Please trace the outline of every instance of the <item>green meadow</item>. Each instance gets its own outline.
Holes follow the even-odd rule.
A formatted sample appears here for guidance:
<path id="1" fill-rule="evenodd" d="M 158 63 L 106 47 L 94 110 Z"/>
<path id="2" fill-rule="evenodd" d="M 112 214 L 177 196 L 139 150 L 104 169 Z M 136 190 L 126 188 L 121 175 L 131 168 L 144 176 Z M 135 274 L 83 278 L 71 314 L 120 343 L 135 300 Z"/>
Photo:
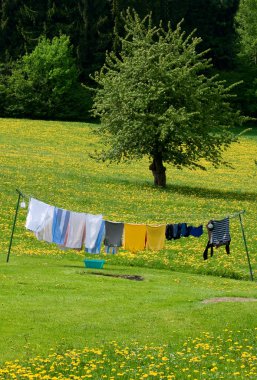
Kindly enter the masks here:
<path id="1" fill-rule="evenodd" d="M 257 303 L 250 298 L 257 298 L 256 274 L 257 256 L 256 208 L 257 204 L 257 132 L 253 129 L 242 136 L 223 156 L 229 165 L 215 169 L 208 165 L 206 171 L 180 170 L 167 166 L 167 189 L 155 188 L 147 159 L 129 163 L 109 164 L 97 162 L 89 156 L 102 146 L 92 129 L 101 128 L 97 124 L 9 119 L 0 119 L 0 239 L 1 245 L 0 268 L 0 337 L 0 379 L 155 379 L 256 379 L 257 375 Z M 20 189 L 25 196 L 32 196 L 53 205 L 75 211 L 102 214 L 106 220 L 158 224 L 186 222 L 196 226 L 204 224 L 204 233 L 200 238 L 190 237 L 168 242 L 163 250 L 158 252 L 146 251 L 134 253 L 121 249 L 117 255 L 107 255 L 103 252 L 98 256 L 106 261 L 103 270 L 86 269 L 82 260 L 93 256 L 82 252 L 60 250 L 55 245 L 38 241 L 33 234 L 24 228 L 27 208 L 19 209 L 9 263 L 6 259 L 18 195 L 15 189 Z M 249 266 L 238 215 L 230 219 L 231 244 L 229 256 L 223 247 L 214 250 L 214 255 L 204 262 L 203 253 L 208 239 L 205 226 L 210 219 L 221 219 L 245 209 L 242 218 L 254 279 L 250 281 Z M 222 302 L 207 303 L 203 301 L 220 297 L 244 297 L 250 302 Z M 142 276 L 142 281 L 134 281 L 120 276 Z"/>

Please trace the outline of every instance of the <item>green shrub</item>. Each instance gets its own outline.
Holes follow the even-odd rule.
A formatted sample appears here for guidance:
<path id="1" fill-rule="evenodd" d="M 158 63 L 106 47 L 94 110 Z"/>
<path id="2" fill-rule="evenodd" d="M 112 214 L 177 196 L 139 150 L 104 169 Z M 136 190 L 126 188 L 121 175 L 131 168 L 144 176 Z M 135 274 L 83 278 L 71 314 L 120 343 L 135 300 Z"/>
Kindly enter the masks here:
<path id="1" fill-rule="evenodd" d="M 86 89 L 82 87 L 78 80 L 78 72 L 75 61 L 72 54 L 72 47 L 68 36 L 62 35 L 51 40 L 41 37 L 38 44 L 32 53 L 24 55 L 14 66 L 7 82 L 7 97 L 8 103 L 6 109 L 9 116 L 38 118 L 49 119 L 85 119 L 87 116 L 87 110 L 85 104 L 88 103 L 89 94 Z"/>

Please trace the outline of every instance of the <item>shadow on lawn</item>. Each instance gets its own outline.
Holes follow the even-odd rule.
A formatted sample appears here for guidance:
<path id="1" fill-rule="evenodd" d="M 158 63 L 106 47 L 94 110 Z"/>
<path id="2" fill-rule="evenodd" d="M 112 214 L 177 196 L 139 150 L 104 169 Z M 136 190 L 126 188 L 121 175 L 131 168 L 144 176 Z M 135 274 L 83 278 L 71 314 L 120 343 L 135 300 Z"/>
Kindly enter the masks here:
<path id="1" fill-rule="evenodd" d="M 140 190 L 145 191 L 149 190 L 151 188 L 162 193 L 169 193 L 173 194 L 177 193 L 181 195 L 194 196 L 198 198 L 213 199 L 221 199 L 241 201 L 256 201 L 257 197 L 257 192 L 248 192 L 237 190 L 233 191 L 229 191 L 216 189 L 209 189 L 207 188 L 190 186 L 182 184 L 167 184 L 166 188 L 161 188 L 154 186 L 153 182 L 146 181 L 144 178 L 123 178 L 119 175 L 112 174 L 114 175 L 107 175 L 103 178 L 95 177 L 94 180 L 96 183 L 100 183 L 109 186 L 114 186 L 116 185 L 125 187 L 131 189 L 131 191 L 136 192 Z M 219 186 L 215 181 L 215 177 L 213 179 L 214 186 Z"/>
<path id="2" fill-rule="evenodd" d="M 199 187 L 194 187 L 183 185 L 168 184 L 166 189 L 160 189 L 160 191 L 169 192 L 173 194 L 176 193 L 194 196 L 200 198 L 220 199 L 221 198 L 229 200 L 246 201 L 256 201 L 257 193 L 253 192 L 230 191 L 223 191 L 216 189 L 210 189 Z"/>

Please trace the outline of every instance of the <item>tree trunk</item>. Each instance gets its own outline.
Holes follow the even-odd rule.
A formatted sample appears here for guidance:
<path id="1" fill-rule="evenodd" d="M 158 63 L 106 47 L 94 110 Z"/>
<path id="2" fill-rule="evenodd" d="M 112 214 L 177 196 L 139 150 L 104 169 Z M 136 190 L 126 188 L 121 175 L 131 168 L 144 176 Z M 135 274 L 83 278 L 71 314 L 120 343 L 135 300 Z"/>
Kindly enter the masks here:
<path id="1" fill-rule="evenodd" d="M 156 186 L 165 187 L 166 187 L 166 169 L 163 165 L 162 156 L 161 155 L 153 157 L 153 161 L 149 167 L 149 168 L 152 172 L 154 177 L 154 183 Z"/>

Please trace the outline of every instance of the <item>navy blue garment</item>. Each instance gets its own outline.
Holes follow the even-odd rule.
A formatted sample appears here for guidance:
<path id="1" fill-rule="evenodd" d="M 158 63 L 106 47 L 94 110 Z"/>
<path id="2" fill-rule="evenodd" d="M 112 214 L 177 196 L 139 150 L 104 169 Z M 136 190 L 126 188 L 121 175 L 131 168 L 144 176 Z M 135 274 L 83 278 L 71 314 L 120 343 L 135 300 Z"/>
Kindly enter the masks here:
<path id="1" fill-rule="evenodd" d="M 197 227 L 195 227 L 191 226 L 190 232 L 190 236 L 191 235 L 195 237 L 200 237 L 203 233 L 203 226 L 201 225 Z"/>
<path id="2" fill-rule="evenodd" d="M 174 240 L 176 240 L 180 238 L 181 236 L 181 230 L 182 226 L 181 223 L 177 223 L 179 224 L 174 224 L 174 228 L 173 235 Z"/>

